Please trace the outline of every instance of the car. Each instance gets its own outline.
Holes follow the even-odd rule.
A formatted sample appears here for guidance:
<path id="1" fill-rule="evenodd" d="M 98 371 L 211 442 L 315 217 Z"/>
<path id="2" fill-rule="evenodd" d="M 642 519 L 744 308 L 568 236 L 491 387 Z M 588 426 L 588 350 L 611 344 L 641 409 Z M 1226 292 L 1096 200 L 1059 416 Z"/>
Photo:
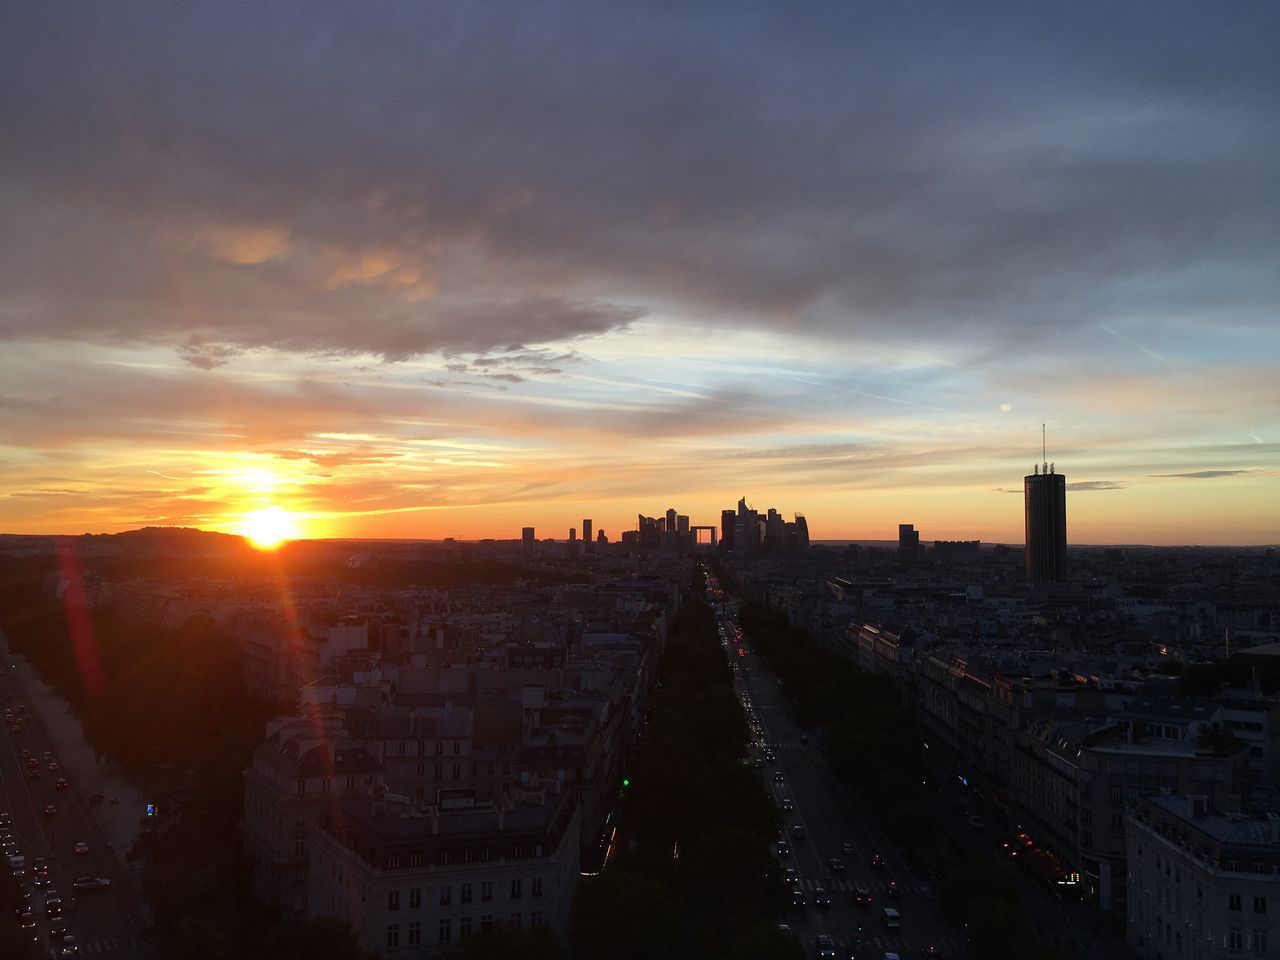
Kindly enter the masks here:
<path id="1" fill-rule="evenodd" d="M 49 771 L 53 772 L 59 770 L 59 764 L 55 761 L 49 761 L 47 766 Z"/>
<path id="2" fill-rule="evenodd" d="M 834 958 L 837 956 L 834 942 L 829 934 L 819 934 L 816 939 L 815 943 L 816 955 L 819 958 Z"/>
<path id="3" fill-rule="evenodd" d="M 757 757 L 754 761 L 754 766 L 757 768 L 763 768 L 764 764 L 763 758 Z"/>
<path id="4" fill-rule="evenodd" d="M 29 778 L 33 780 L 40 779 L 42 775 L 39 767 L 35 767 L 30 769 L 28 774 Z"/>
<path id="5" fill-rule="evenodd" d="M 793 909 L 804 909 L 806 905 L 806 898 L 803 890 L 797 887 L 791 891 L 791 901 Z"/>
<path id="6" fill-rule="evenodd" d="M 32 887 L 42 890 L 46 890 L 52 887 L 53 881 L 48 875 L 42 876 L 36 875 L 31 878 Z"/>
<path id="7" fill-rule="evenodd" d="M 774 753 L 770 751 L 765 753 L 764 756 L 765 761 L 769 763 L 776 763 L 776 757 Z"/>
<path id="8" fill-rule="evenodd" d="M 90 877 L 89 876 L 76 878 L 72 883 L 73 890 L 103 890 L 108 889 L 111 885 L 111 879 L 100 877 Z"/>
<path id="9" fill-rule="evenodd" d="M 31 750 L 28 748 L 22 748 L 20 752 L 20 756 L 24 761 L 29 760 L 32 756 Z"/>
<path id="10" fill-rule="evenodd" d="M 8 828 L 12 826 L 12 814 L 5 812 L 0 814 L 0 828 Z"/>
<path id="11" fill-rule="evenodd" d="M 855 849 L 853 842 L 844 839 L 841 844 L 841 852 L 847 854 L 853 853 Z"/>
<path id="12" fill-rule="evenodd" d="M 886 868 L 883 860 L 879 854 L 875 852 L 872 856 L 870 863 L 871 869 L 882 870 Z"/>
<path id="13" fill-rule="evenodd" d="M 967 824 L 971 827 L 977 830 L 983 830 L 985 827 L 985 823 L 982 818 L 976 815 L 970 814 L 965 819 Z"/>
<path id="14" fill-rule="evenodd" d="M 804 839 L 805 833 L 803 825 L 797 824 L 792 827 L 792 835 L 795 839 L 800 840 Z"/>
<path id="15" fill-rule="evenodd" d="M 843 873 L 846 868 L 842 858 L 833 857 L 828 859 L 828 868 L 834 873 Z"/>
<path id="16" fill-rule="evenodd" d="M 69 932 L 64 921 L 59 921 L 50 924 L 49 931 L 49 939 L 54 944 L 60 944 Z"/>
<path id="17" fill-rule="evenodd" d="M 90 848 L 88 844 L 82 841 L 79 841 L 74 844 L 73 850 L 74 854 L 83 856 L 90 853 Z"/>
<path id="18" fill-rule="evenodd" d="M 34 874 L 38 876 L 48 876 L 49 872 L 49 865 L 47 859 L 41 857 L 33 858 L 32 865 Z"/>
<path id="19" fill-rule="evenodd" d="M 860 908 L 866 909 L 870 908 L 872 901 L 870 889 L 867 883 L 862 881 L 857 881 L 854 886 L 854 897 L 855 905 Z"/>
<path id="20" fill-rule="evenodd" d="M 784 840 L 777 841 L 777 852 L 780 857 L 784 857 L 789 856 L 791 852 L 789 843 Z"/>
<path id="21" fill-rule="evenodd" d="M 54 782 L 55 789 L 60 790 L 65 790 L 69 789 L 69 783 L 65 777 L 60 777 Z"/>
<path id="22" fill-rule="evenodd" d="M 23 911 L 18 917 L 20 927 L 25 930 L 31 930 L 36 928 L 37 922 L 35 915 L 30 911 Z"/>
<path id="23" fill-rule="evenodd" d="M 785 867 L 784 877 L 786 883 L 794 887 L 799 882 L 798 871 L 793 867 Z"/>
<path id="24" fill-rule="evenodd" d="M 9 728 L 13 734 L 19 734 L 23 732 L 23 726 L 19 723 L 15 723 Z"/>
<path id="25" fill-rule="evenodd" d="M 920 955 L 921 960 L 941 960 L 942 955 L 939 949 L 932 945 L 921 949 Z"/>
<path id="26" fill-rule="evenodd" d="M 809 738 L 807 734 L 801 734 L 800 739 L 800 744 L 809 744 Z"/>
<path id="27" fill-rule="evenodd" d="M 44 816 L 50 817 L 55 816 L 58 811 L 56 805 L 52 804 L 47 804 L 43 809 Z"/>
<path id="28" fill-rule="evenodd" d="M 830 907 L 831 902 L 829 893 L 823 888 L 819 887 L 814 890 L 814 903 L 816 907 L 824 909 Z"/>
<path id="29" fill-rule="evenodd" d="M 64 939 L 58 951 L 59 957 L 65 958 L 78 956 L 80 952 L 78 943 L 73 935 L 68 934 Z"/>
<path id="30" fill-rule="evenodd" d="M 55 758 L 51 751 L 44 751 L 43 756 L 46 761 L 51 761 Z"/>
<path id="31" fill-rule="evenodd" d="M 0 849 L 2 849 L 5 856 L 10 857 L 16 855 L 18 851 L 18 846 L 16 840 L 12 839 L 7 839 L 0 843 Z"/>
<path id="32" fill-rule="evenodd" d="M 47 915 L 51 918 L 61 916 L 63 912 L 64 906 L 62 899 L 54 893 L 46 897 L 44 906 Z"/>
<path id="33" fill-rule="evenodd" d="M 783 798 L 782 803 L 782 808 L 784 812 L 791 812 L 794 808 L 794 802 L 789 798 Z"/>
<path id="34" fill-rule="evenodd" d="M 773 779 L 775 783 L 783 783 L 785 779 L 783 773 L 780 771 L 774 773 Z"/>
<path id="35" fill-rule="evenodd" d="M 898 883 L 892 880 L 888 882 L 887 891 L 887 896 L 891 899 L 897 900 L 901 898 L 901 892 Z"/>

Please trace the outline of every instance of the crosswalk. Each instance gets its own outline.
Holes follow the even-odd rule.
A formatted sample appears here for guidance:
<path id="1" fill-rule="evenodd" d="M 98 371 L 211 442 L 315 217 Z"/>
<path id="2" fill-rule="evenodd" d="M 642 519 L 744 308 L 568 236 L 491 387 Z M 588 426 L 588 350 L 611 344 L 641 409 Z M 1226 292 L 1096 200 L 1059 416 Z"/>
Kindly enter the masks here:
<path id="1" fill-rule="evenodd" d="M 841 878 L 823 879 L 802 878 L 798 881 L 800 888 L 809 891 L 821 888 L 829 892 L 841 892 L 852 893 L 856 883 L 864 883 L 872 894 L 887 897 L 888 881 L 862 881 Z M 927 883 L 915 881 L 903 881 L 898 883 L 898 890 L 904 894 L 930 894 L 930 888 Z"/>
<path id="2" fill-rule="evenodd" d="M 858 942 L 864 951 L 871 952 L 872 956 L 885 952 L 896 952 L 905 960 L 915 960 L 919 955 L 920 951 L 930 946 L 934 946 L 942 957 L 964 957 L 964 937 L 950 937 L 932 941 L 892 936 L 864 936 Z"/>
<path id="3" fill-rule="evenodd" d="M 87 955 L 95 955 L 108 953 L 128 948 L 134 948 L 143 946 L 143 941 L 137 937 L 121 937 L 117 938 L 94 940 L 80 944 L 80 953 Z"/>

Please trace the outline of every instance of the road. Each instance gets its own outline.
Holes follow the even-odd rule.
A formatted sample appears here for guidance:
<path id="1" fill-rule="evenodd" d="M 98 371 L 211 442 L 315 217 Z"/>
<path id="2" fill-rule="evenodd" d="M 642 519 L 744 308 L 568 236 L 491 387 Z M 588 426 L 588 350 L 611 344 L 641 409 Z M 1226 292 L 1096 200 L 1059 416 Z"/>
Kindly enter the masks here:
<path id="1" fill-rule="evenodd" d="M 757 737 L 776 757 L 759 768 L 779 807 L 789 798 L 794 810 L 783 814 L 790 852 L 780 858 L 784 867 L 794 867 L 807 903 L 803 909 L 794 909 L 786 923 L 807 948 L 813 948 L 817 935 L 824 933 L 834 938 L 839 957 L 878 960 L 891 951 L 913 960 L 927 947 L 936 947 L 940 957 L 964 957 L 964 933 L 938 923 L 936 899 L 928 884 L 913 876 L 904 859 L 872 821 L 860 812 L 848 792 L 832 775 L 816 733 L 802 743 L 803 732 L 792 718 L 792 706 L 766 662 L 743 641 L 730 611 L 719 617 L 722 642 L 734 666 L 737 692 L 760 731 Z M 882 921 L 881 909 L 894 907 L 901 913 L 901 930 L 889 930 Z M 856 883 L 865 883 L 873 900 L 868 908 L 855 906 L 854 893 Z M 831 907 L 817 908 L 813 892 L 821 888 L 830 893 Z M 830 870 L 829 859 L 838 857 L 846 867 L 841 873 Z M 901 899 L 888 899 L 889 881 L 896 881 Z M 873 870 L 872 857 L 878 854 L 885 866 Z M 804 838 L 796 839 L 791 831 L 799 824 Z M 763 747 L 753 749 L 753 756 L 763 756 Z M 845 843 L 853 844 L 851 853 L 841 850 Z M 774 781 L 779 772 L 783 782 Z"/>
<path id="2" fill-rule="evenodd" d="M 33 892 L 41 942 L 54 954 L 48 935 L 49 923 L 42 905 L 46 890 L 57 890 L 68 907 L 64 923 L 79 943 L 81 956 L 109 955 L 120 960 L 139 960 L 150 955 L 140 936 L 142 909 L 121 865 L 113 855 L 71 773 L 63 768 L 56 745 L 10 670 L 10 659 L 6 653 L 0 655 L 4 667 L 0 685 L 0 701 L 15 712 L 20 704 L 28 706 L 27 717 L 19 717 L 21 732 L 6 723 L 0 736 L 0 811 L 11 814 L 17 846 L 28 862 L 24 885 Z M 110 890 L 74 892 L 72 880 L 86 875 L 111 879 Z M 36 889 L 30 863 L 39 856 L 50 860 L 49 887 Z M 39 778 L 34 780 L 21 751 L 25 749 L 39 762 Z M 79 856 L 72 851 L 77 842 L 88 843 L 89 853 Z M 61 776 L 69 781 L 67 789 L 56 789 L 55 782 Z M 47 805 L 53 805 L 57 812 L 45 813 Z M 51 770 L 47 754 L 58 767 Z"/>

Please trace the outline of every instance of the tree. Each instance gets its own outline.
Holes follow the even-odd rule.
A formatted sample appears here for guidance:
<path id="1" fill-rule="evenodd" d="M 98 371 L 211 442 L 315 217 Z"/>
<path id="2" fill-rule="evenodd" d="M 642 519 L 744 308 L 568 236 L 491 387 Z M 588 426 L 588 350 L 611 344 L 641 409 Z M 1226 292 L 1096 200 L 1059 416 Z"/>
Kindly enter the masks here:
<path id="1" fill-rule="evenodd" d="M 613 870 L 580 881 L 574 907 L 573 928 L 573 956 L 579 960 L 648 960 L 676 955 L 680 940 L 680 926 L 676 907 L 664 887 L 659 883 L 623 870 Z"/>
<path id="2" fill-rule="evenodd" d="M 564 954 L 551 929 L 545 926 L 523 929 L 518 929 L 507 924 L 496 924 L 491 929 L 468 935 L 452 947 L 448 954 L 449 960 L 562 960 Z"/>
<path id="3" fill-rule="evenodd" d="M 307 922 L 297 921 L 284 924 L 273 929 L 266 937 L 259 955 L 264 960 L 373 960 L 373 955 L 360 947 L 355 933 L 347 923 L 333 918 L 324 918 Z M 540 955 L 535 960 L 543 960 Z"/>

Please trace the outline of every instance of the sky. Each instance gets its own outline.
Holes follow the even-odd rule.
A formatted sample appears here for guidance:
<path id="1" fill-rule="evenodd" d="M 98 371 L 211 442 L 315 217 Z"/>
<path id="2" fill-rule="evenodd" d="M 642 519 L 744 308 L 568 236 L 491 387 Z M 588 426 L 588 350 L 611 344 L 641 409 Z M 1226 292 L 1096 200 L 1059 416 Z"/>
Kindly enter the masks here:
<path id="1" fill-rule="evenodd" d="M 1041 458 L 1041 423 L 1056 470 L 1067 475 L 1071 543 L 1280 543 L 1280 3 L 1124 3 L 309 3 L 25 4 L 7 9 L 0 44 L 0 532 L 81 534 L 172 524 L 235 532 L 268 510 L 306 537 L 512 538 L 525 524 L 556 538 L 588 516 L 611 537 L 670 506 L 707 525 L 738 500 L 806 516 L 814 539 L 892 539 L 900 522 L 914 522 L 924 538 L 1022 541 L 1022 479 Z"/>

